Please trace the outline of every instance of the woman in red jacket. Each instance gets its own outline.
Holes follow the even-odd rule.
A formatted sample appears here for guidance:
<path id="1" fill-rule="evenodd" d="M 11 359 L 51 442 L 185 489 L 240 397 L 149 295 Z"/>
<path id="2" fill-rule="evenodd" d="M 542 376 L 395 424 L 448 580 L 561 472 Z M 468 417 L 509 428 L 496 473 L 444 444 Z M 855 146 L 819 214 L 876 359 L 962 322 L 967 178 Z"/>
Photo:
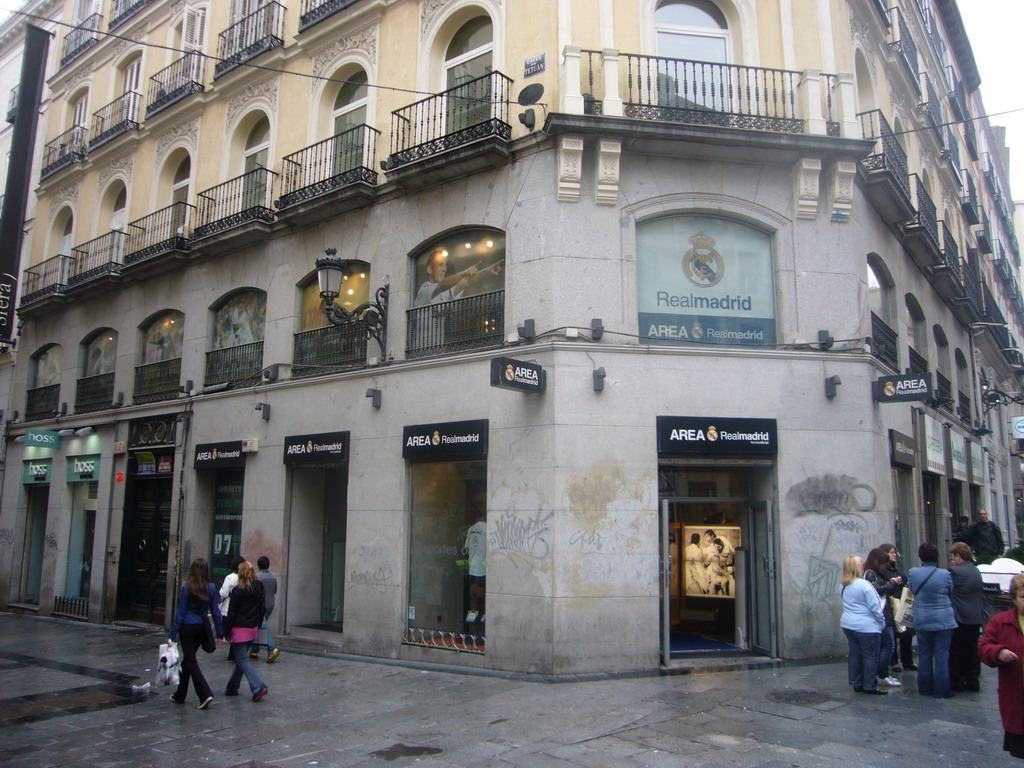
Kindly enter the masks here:
<path id="1" fill-rule="evenodd" d="M 1003 749 L 1016 758 L 1024 759 L 1024 574 L 1013 577 L 1010 584 L 1009 593 L 1016 607 L 995 615 L 991 618 L 979 643 L 979 655 L 982 662 L 991 667 L 997 667 L 999 672 L 998 699 L 1004 730 Z"/>

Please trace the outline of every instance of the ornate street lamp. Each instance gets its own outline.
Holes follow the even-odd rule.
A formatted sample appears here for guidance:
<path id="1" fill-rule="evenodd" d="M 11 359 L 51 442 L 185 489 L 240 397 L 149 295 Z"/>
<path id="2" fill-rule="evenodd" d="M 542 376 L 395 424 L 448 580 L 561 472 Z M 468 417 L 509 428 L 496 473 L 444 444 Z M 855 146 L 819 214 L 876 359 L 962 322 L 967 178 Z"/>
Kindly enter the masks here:
<path id="1" fill-rule="evenodd" d="M 335 326 L 352 325 L 365 331 L 368 338 L 373 337 L 380 347 L 382 359 L 386 359 L 387 311 L 389 291 L 389 285 L 386 284 L 375 291 L 373 300 L 363 303 L 350 311 L 334 302 L 340 293 L 346 267 L 357 262 L 338 258 L 336 249 L 329 248 L 325 250 L 325 257 L 316 260 L 317 276 L 323 311 L 328 320 Z"/>

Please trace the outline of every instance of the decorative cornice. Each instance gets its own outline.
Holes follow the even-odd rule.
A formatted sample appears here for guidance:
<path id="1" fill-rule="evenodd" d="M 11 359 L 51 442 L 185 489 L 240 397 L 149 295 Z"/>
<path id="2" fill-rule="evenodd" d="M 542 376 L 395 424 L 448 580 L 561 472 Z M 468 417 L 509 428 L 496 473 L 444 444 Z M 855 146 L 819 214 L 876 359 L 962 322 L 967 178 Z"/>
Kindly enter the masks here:
<path id="1" fill-rule="evenodd" d="M 160 135 L 157 141 L 157 157 L 162 158 L 169 146 L 176 141 L 185 138 L 190 145 L 195 150 L 198 140 L 200 118 L 197 117 L 186 123 L 176 124 Z"/>
<path id="2" fill-rule="evenodd" d="M 55 96 L 58 91 L 64 93 L 70 93 L 82 83 L 92 77 L 94 70 L 94 63 L 90 61 L 85 63 L 71 76 L 60 84 L 59 88 L 55 87 L 54 92 Z"/>
<path id="3" fill-rule="evenodd" d="M 228 100 L 227 105 L 226 123 L 230 126 L 239 112 L 244 109 L 255 99 L 264 98 L 269 102 L 271 112 L 275 113 L 277 109 L 280 77 L 276 75 L 259 82 L 247 86 L 239 93 Z"/>
<path id="4" fill-rule="evenodd" d="M 134 154 L 129 154 L 112 160 L 98 169 L 98 186 L 101 191 L 111 177 L 123 170 L 130 181 L 133 172 Z"/>
<path id="5" fill-rule="evenodd" d="M 558 155 L 557 199 L 562 202 L 578 202 L 580 198 L 582 171 L 582 158 L 584 147 L 584 141 L 582 136 L 563 135 L 559 140 Z"/>
<path id="6" fill-rule="evenodd" d="M 346 37 L 336 39 L 316 51 L 313 55 L 313 75 L 318 76 L 329 76 L 334 67 L 335 62 L 347 51 L 356 50 L 365 52 L 370 61 L 376 64 L 379 33 L 378 19 L 375 23 L 358 30 Z M 312 80 L 314 85 L 318 81 Z"/>
<path id="7" fill-rule="evenodd" d="M 121 40 L 112 47 L 111 52 L 114 59 L 120 57 L 126 50 L 139 44 L 149 31 L 149 23 L 143 23 L 138 25 L 123 35 Z"/>
<path id="8" fill-rule="evenodd" d="M 62 205 L 70 205 L 73 209 L 77 208 L 79 196 L 79 184 L 76 182 L 56 189 L 51 196 L 51 212 L 59 210 Z"/>
<path id="9" fill-rule="evenodd" d="M 615 205 L 618 201 L 620 156 L 621 152 L 621 140 L 615 139 L 600 139 L 598 149 L 598 177 L 595 198 L 597 205 Z"/>

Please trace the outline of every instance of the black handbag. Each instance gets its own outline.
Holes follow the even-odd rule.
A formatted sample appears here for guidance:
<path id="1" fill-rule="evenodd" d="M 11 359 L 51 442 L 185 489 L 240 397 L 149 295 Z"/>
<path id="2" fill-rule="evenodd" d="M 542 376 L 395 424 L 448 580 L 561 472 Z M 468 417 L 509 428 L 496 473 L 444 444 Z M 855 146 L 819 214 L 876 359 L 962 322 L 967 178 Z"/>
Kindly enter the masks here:
<path id="1" fill-rule="evenodd" d="M 203 635 L 201 643 L 202 650 L 207 653 L 213 653 L 216 649 L 216 634 L 214 621 L 209 607 L 202 615 Z"/>

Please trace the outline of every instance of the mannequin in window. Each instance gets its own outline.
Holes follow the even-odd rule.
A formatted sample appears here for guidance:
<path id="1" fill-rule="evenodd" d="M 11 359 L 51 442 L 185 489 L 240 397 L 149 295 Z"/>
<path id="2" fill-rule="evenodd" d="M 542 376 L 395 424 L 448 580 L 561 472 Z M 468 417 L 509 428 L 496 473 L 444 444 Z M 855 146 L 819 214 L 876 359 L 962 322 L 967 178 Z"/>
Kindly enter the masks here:
<path id="1" fill-rule="evenodd" d="M 448 256 L 446 251 L 438 249 L 428 258 L 426 280 L 420 287 L 414 300 L 414 308 L 452 300 L 461 296 L 466 288 L 486 274 L 499 275 L 505 259 L 498 261 L 481 270 L 482 260 L 461 271 L 447 276 Z"/>
<path id="2" fill-rule="evenodd" d="M 471 624 L 475 623 L 483 624 L 485 615 L 484 610 L 486 566 L 487 536 L 486 530 L 485 513 L 478 513 L 476 521 L 467 530 L 464 548 L 468 561 L 468 575 L 467 579 L 469 596 L 466 623 Z"/>

